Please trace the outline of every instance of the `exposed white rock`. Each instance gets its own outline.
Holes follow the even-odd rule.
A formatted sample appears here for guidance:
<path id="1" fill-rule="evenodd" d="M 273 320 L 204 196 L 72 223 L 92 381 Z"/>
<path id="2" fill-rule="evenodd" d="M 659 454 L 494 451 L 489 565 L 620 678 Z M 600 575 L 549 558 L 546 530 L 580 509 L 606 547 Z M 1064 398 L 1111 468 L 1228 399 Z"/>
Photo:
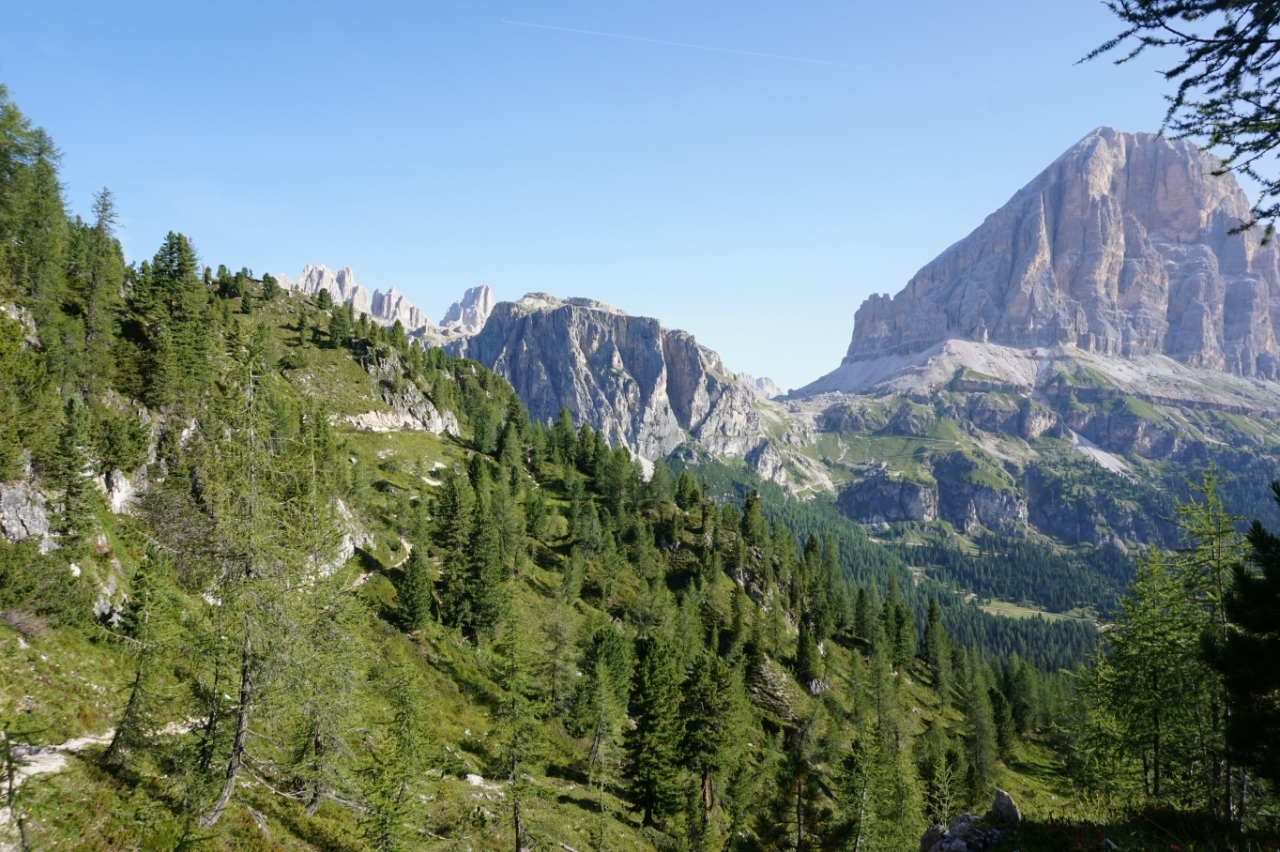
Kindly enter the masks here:
<path id="1" fill-rule="evenodd" d="M 994 383 L 990 390 L 1034 396 L 1066 377 L 1085 375 L 1102 378 L 1118 392 L 1134 395 L 1156 403 L 1180 404 L 1244 413 L 1268 411 L 1280 406 L 1280 381 L 1239 375 L 1190 365 L 1158 353 L 1124 357 L 1086 350 L 1070 345 L 1021 348 L 950 338 L 920 352 L 851 361 L 791 395 L 796 398 L 832 393 L 900 394 L 913 397 L 926 396 L 951 384 L 964 369 L 977 374 L 969 379 L 975 391 Z"/>
<path id="2" fill-rule="evenodd" d="M 40 551 L 46 552 L 53 547 L 47 511 L 45 496 L 26 479 L 7 484 L 0 484 L 0 532 L 7 541 L 15 543 L 34 536 L 41 540 Z"/>
<path id="3" fill-rule="evenodd" d="M 114 514 L 127 514 L 132 506 L 137 502 L 141 491 L 145 490 L 147 482 L 145 465 L 132 478 L 125 476 L 121 470 L 114 469 L 104 476 L 97 476 L 94 481 L 99 490 L 106 496 L 109 508 Z"/>
<path id="4" fill-rule="evenodd" d="M 458 435 L 458 426 L 450 411 L 444 416 L 437 414 L 425 421 L 408 412 L 375 410 L 356 415 L 349 415 L 341 420 L 354 426 L 361 431 L 384 433 L 396 431 L 427 431 L 433 434 L 441 434 L 447 432 Z M 452 423 L 445 419 L 450 418 Z"/>

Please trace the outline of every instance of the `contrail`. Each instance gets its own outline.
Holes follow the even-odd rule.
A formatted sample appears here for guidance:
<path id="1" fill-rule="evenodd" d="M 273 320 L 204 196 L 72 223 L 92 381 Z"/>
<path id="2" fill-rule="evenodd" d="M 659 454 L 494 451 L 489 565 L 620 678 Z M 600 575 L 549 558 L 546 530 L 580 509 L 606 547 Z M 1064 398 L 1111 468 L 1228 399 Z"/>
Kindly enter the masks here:
<path id="1" fill-rule="evenodd" d="M 855 67 L 846 64 L 805 58 L 715 47 L 616 34 L 503 19 L 501 23 L 619 39 L 636 41 L 708 51 L 776 59 L 850 69 Z"/>

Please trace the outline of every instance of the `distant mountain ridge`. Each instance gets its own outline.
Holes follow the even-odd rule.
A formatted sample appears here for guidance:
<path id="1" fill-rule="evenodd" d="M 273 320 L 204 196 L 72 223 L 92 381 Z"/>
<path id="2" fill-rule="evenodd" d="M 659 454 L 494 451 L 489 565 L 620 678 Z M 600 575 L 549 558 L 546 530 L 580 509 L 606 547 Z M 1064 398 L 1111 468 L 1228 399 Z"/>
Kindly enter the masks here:
<path id="1" fill-rule="evenodd" d="M 603 433 L 613 445 L 624 445 L 649 461 L 667 455 L 685 443 L 695 442 L 705 450 L 721 456 L 744 458 L 766 478 L 784 480 L 781 455 L 766 437 L 766 423 L 772 409 L 754 380 L 744 381 L 725 367 L 719 356 L 683 331 L 666 329 L 654 318 L 632 316 L 613 306 L 583 297 L 562 299 L 544 293 L 531 293 L 516 302 L 498 302 L 480 332 L 447 344 L 449 353 L 473 359 L 510 381 L 535 420 L 552 422 L 562 407 Z"/>
<path id="2" fill-rule="evenodd" d="M 333 270 L 322 264 L 308 264 L 296 281 L 281 272 L 275 276 L 283 287 L 312 296 L 326 289 L 337 304 L 351 304 L 357 316 L 362 312 L 382 325 L 390 326 L 399 321 L 409 336 L 424 337 L 438 342 L 451 336 L 474 334 L 483 326 L 493 308 L 494 300 L 489 287 L 484 285 L 469 288 L 461 299 L 452 304 L 438 327 L 429 316 L 393 287 L 384 293 L 380 290 L 370 291 L 356 281 L 354 273 L 350 267 Z"/>

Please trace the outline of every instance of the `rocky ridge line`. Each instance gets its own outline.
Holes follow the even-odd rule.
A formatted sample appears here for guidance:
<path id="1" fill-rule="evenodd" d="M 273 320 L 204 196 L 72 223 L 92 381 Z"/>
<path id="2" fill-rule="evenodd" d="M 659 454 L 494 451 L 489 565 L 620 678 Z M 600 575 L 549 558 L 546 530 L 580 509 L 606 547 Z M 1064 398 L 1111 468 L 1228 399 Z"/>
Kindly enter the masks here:
<path id="1" fill-rule="evenodd" d="M 690 441 L 714 455 L 744 458 L 767 478 L 785 482 L 783 458 L 765 435 L 766 418 L 783 414 L 773 411 L 757 384 L 745 382 L 726 369 L 716 353 L 700 345 L 688 332 L 666 329 L 654 318 L 632 316 L 613 306 L 583 298 L 562 299 L 543 293 L 532 293 L 516 302 L 498 302 L 479 333 L 447 344 L 449 352 L 475 360 L 509 380 L 534 418 L 548 424 L 565 407 L 581 422 L 589 423 L 615 445 L 624 445 L 647 460 L 665 456 Z"/>

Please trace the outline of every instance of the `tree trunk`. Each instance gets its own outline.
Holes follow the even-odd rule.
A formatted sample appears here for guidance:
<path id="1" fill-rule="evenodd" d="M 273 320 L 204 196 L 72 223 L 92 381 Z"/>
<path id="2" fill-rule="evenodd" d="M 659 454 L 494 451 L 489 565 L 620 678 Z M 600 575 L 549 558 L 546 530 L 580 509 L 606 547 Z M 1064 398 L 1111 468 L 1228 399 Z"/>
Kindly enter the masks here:
<path id="1" fill-rule="evenodd" d="M 1161 797 L 1161 729 L 1160 704 L 1159 676 L 1157 672 L 1153 677 L 1153 690 L 1156 700 L 1153 705 L 1153 723 L 1154 727 L 1153 744 L 1153 792 L 1155 800 L 1159 801 Z"/>
<path id="2" fill-rule="evenodd" d="M 248 731 L 253 697 L 252 651 L 250 627 L 246 616 L 245 635 L 242 652 L 241 684 L 239 694 L 239 708 L 236 732 L 233 741 L 231 755 L 228 762 L 224 786 L 212 809 L 198 820 L 200 827 L 206 829 L 212 828 L 220 819 L 232 796 L 242 763 Z"/>
<path id="3" fill-rule="evenodd" d="M 803 811 L 803 792 L 802 783 L 797 785 L 796 796 L 796 819 L 797 835 L 796 848 L 797 852 L 803 852 L 804 844 Z"/>
<path id="4" fill-rule="evenodd" d="M 324 748 L 324 741 L 318 724 L 313 733 L 313 746 L 315 757 L 314 769 L 316 773 L 311 796 L 305 808 L 305 815 L 310 818 L 316 813 L 323 797 L 324 789 L 321 774 L 322 760 L 321 760 Z"/>

